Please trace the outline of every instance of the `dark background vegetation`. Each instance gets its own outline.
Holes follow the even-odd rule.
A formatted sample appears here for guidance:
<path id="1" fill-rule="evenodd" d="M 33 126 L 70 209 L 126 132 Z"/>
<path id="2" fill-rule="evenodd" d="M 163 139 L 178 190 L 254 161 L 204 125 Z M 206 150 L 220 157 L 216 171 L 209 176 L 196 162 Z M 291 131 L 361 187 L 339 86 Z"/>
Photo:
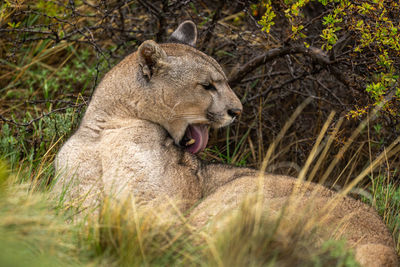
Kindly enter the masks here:
<path id="1" fill-rule="evenodd" d="M 359 18 L 372 25 L 380 18 L 379 9 L 369 13 L 348 13 L 342 20 L 331 49 L 320 50 L 327 41 L 320 34 L 326 27 L 323 18 L 334 11 L 337 3 L 324 4 L 314 1 L 300 8 L 301 15 L 290 21 L 284 13 L 295 1 L 275 1 L 271 3 L 276 17 L 269 33 L 263 31 L 259 22 L 267 10 L 262 1 L 214 1 L 202 0 L 168 1 L 127 0 L 75 1 L 10 1 L 1 4 L 0 25 L 0 102 L 1 154 L 16 168 L 27 162 L 35 166 L 45 157 L 50 161 L 60 146 L 76 128 L 96 86 L 106 72 L 128 54 L 135 51 L 142 42 L 149 39 L 164 42 L 181 21 L 191 19 L 198 25 L 198 49 L 215 58 L 225 69 L 231 86 L 244 104 L 244 113 L 230 128 L 212 131 L 208 150 L 200 156 L 206 160 L 259 168 L 267 149 L 294 111 L 306 98 L 311 97 L 312 101 L 299 116 L 279 143 L 267 170 L 296 176 L 304 164 L 326 119 L 331 111 L 336 111 L 329 133 L 337 122 L 343 119 L 343 123 L 324 161 L 320 163 L 318 175 L 323 173 L 361 121 L 367 118 L 376 105 L 385 101 L 384 108 L 380 110 L 341 158 L 328 183 L 332 183 L 338 176 L 341 184 L 353 178 L 392 142 L 400 133 L 399 102 L 396 96 L 398 67 L 400 63 L 399 50 L 394 46 L 385 50 L 390 60 L 394 79 L 378 97 L 365 90 L 384 68 L 376 59 L 380 52 L 377 41 L 364 46 L 362 52 L 355 51 L 362 34 L 353 27 Z M 399 156 L 393 155 L 378 172 L 394 182 L 398 181 Z M 399 28 L 399 8 L 390 1 L 382 2 L 387 11 L 386 15 L 395 27 Z M 302 38 L 293 38 L 293 20 L 304 26 Z M 361 6 L 365 1 L 353 1 Z"/>

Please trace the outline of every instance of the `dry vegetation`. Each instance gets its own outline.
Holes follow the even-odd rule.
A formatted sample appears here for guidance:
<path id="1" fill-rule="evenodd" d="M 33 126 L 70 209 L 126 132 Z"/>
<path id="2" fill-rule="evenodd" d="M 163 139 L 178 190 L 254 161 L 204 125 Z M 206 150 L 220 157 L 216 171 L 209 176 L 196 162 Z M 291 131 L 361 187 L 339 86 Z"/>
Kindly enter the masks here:
<path id="1" fill-rule="evenodd" d="M 338 189 L 350 184 L 355 196 L 374 203 L 399 241 L 400 227 L 399 150 L 398 139 L 400 128 L 399 114 L 398 71 L 400 66 L 399 41 L 396 34 L 400 32 L 399 7 L 392 1 L 378 1 L 369 12 L 350 10 L 332 25 L 339 28 L 334 33 L 335 40 L 331 43 L 322 33 L 331 25 L 324 20 L 340 4 L 300 1 L 273 1 L 274 23 L 267 34 L 259 22 L 268 10 L 268 1 L 211 1 L 205 0 L 165 1 L 130 0 L 118 1 L 51 1 L 8 0 L 0 5 L 0 156 L 6 160 L 13 171 L 19 174 L 18 183 L 22 180 L 38 182 L 41 186 L 36 191 L 44 190 L 54 176 L 51 163 L 59 147 L 76 128 L 94 89 L 105 72 L 149 38 L 162 43 L 180 22 L 190 18 L 198 25 L 199 35 L 198 48 L 216 59 L 225 69 L 232 87 L 244 104 L 244 112 L 234 125 L 212 133 L 208 149 L 200 156 L 205 160 L 258 168 L 265 167 L 267 171 L 310 178 Z M 314 259 L 328 262 L 332 260 L 329 251 L 313 247 L 313 237 L 305 238 L 297 228 L 289 229 L 285 237 L 280 237 L 269 231 L 275 223 L 267 220 L 258 237 L 246 241 L 242 231 L 229 236 L 224 232 L 211 241 L 200 234 L 193 234 L 184 221 L 174 224 L 163 222 L 146 225 L 154 215 L 139 216 L 143 221 L 129 221 L 121 213 L 112 214 L 106 209 L 103 217 L 83 232 L 60 222 L 59 227 L 67 227 L 73 244 L 59 250 L 78 259 L 76 265 L 99 260 L 102 264 L 129 265 L 139 258 L 141 264 L 169 264 L 218 265 L 229 262 L 228 253 L 236 248 L 221 245 L 221 240 L 228 244 L 243 243 L 260 265 L 270 262 L 278 262 L 292 252 L 294 256 L 286 263 L 301 262 L 308 266 L 315 266 L 313 255 L 321 255 Z M 362 46 L 366 30 L 376 37 L 380 22 L 382 27 L 383 15 L 397 31 L 386 44 L 378 38 Z M 233 220 L 231 229 L 245 229 L 252 224 L 251 208 L 243 208 L 243 215 Z M 266 240 L 279 249 L 263 258 L 257 257 L 259 243 L 265 244 Z M 305 3 L 299 9 L 302 16 L 286 16 L 293 3 Z M 127 231 L 138 224 L 147 231 L 144 235 L 148 240 L 141 240 L 140 233 Z M 305 101 L 309 102 L 294 120 L 290 120 L 294 112 Z M 333 261 L 349 255 L 334 243 L 331 250 L 343 252 Z M 84 239 L 91 240 L 80 244 L 87 252 L 83 253 L 75 246 Z M 355 5 L 368 9 L 365 5 L 368 1 L 354 1 Z M 353 26 L 362 18 L 365 28 Z M 238 252 L 237 263 L 247 259 Z M 288 239 L 299 245 L 287 248 Z M 48 206 L 35 209 L 53 210 L 55 205 Z M 54 235 L 46 221 L 43 225 L 49 229 L 48 236 Z M 305 260 L 300 252 L 309 247 Z M 8 216 L 10 211 L 0 211 L 0 216 Z M 293 28 L 301 25 L 305 28 L 298 32 Z M 60 211 L 61 220 L 67 215 Z M 2 224 L 0 230 L 10 229 Z M 17 216 L 25 216 L 23 209 Z M 154 251 L 163 251 L 156 257 Z M 267 154 L 268 162 L 262 166 Z M 148 251 L 143 251 L 142 241 Z M 355 51 L 359 45 L 363 51 Z M 31 190 L 17 189 L 27 193 Z"/>

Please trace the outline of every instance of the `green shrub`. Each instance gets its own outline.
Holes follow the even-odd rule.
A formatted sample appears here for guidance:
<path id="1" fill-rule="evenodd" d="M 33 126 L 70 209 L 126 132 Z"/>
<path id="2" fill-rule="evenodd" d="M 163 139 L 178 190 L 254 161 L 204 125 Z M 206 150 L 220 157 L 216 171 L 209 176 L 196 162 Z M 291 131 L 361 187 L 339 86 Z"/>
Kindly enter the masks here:
<path id="1" fill-rule="evenodd" d="M 373 100 L 375 105 L 397 96 L 397 101 L 393 101 L 385 106 L 385 110 L 396 115 L 400 115 L 399 110 L 395 107 L 399 106 L 400 94 L 398 64 L 398 58 L 400 54 L 400 32 L 398 16 L 400 9 L 400 4 L 396 1 L 388 1 L 378 0 L 372 1 L 360 0 L 356 1 L 340 0 L 318 0 L 325 8 L 325 14 L 322 19 L 322 28 L 319 34 L 319 39 L 311 39 L 314 44 L 319 44 L 323 50 L 329 51 L 330 58 L 334 57 L 333 49 L 341 37 L 345 38 L 347 33 L 353 35 L 353 48 L 349 48 L 350 59 L 355 65 L 360 61 L 368 62 L 368 73 L 360 73 L 366 81 L 364 89 Z M 273 11 L 279 9 L 280 13 L 284 15 L 291 26 L 291 33 L 290 38 L 294 40 L 302 40 L 308 48 L 309 40 L 306 31 L 304 8 L 309 4 L 318 1 L 302 0 L 285 0 L 280 7 L 275 7 L 271 1 L 262 0 L 259 5 L 265 6 L 265 13 L 259 22 L 263 26 L 262 30 L 268 33 L 274 24 L 273 20 L 278 11 Z M 349 114 L 353 117 L 363 115 L 362 111 L 354 110 Z"/>

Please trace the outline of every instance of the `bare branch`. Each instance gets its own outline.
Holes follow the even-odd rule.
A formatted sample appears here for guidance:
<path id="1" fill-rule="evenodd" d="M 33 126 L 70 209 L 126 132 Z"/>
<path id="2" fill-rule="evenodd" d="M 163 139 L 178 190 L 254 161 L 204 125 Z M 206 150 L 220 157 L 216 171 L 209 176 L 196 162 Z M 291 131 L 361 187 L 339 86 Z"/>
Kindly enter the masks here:
<path id="1" fill-rule="evenodd" d="M 31 125 L 33 123 L 39 120 L 52 114 L 53 113 L 64 111 L 70 108 L 77 108 L 79 109 L 86 105 L 86 103 L 83 103 L 75 105 L 59 108 L 43 114 L 33 119 L 26 123 L 20 123 L 14 120 L 5 118 L 1 114 L 0 116 L 0 120 L 4 122 L 8 123 L 21 127 L 27 127 Z"/>
<path id="2" fill-rule="evenodd" d="M 198 47 L 204 48 L 207 44 L 208 44 L 210 40 L 215 27 L 217 23 L 217 22 L 221 16 L 221 12 L 223 7 L 224 7 L 226 1 L 224 0 L 220 0 L 220 2 L 213 16 L 210 26 L 206 29 L 206 33 L 204 38 L 203 39 L 201 46 Z"/>
<path id="3" fill-rule="evenodd" d="M 334 61 L 330 61 L 329 57 L 320 49 L 313 47 L 307 48 L 303 46 L 294 46 L 292 47 L 281 47 L 272 49 L 268 51 L 261 55 L 254 58 L 244 65 L 240 67 L 233 71 L 229 78 L 229 82 L 231 86 L 233 86 L 241 82 L 242 79 L 248 74 L 262 65 L 276 58 L 284 56 L 290 54 L 302 54 L 308 56 L 321 65 L 326 67 L 338 62 Z M 341 74 L 337 68 L 331 66 L 329 69 L 336 78 L 347 86 L 350 84 Z"/>

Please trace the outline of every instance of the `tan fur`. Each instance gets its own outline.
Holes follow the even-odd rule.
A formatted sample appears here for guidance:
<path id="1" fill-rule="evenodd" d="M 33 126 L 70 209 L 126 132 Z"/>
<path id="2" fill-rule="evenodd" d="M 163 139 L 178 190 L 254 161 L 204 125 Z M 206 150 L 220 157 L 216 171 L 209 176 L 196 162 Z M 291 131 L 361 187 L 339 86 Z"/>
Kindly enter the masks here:
<path id="1" fill-rule="evenodd" d="M 189 213 L 193 225 L 201 227 L 217 215 L 238 207 L 246 195 L 257 191 L 257 171 L 250 169 L 203 163 L 195 156 L 185 151 L 177 145 L 182 138 L 188 124 L 197 124 L 206 123 L 215 128 L 225 126 L 234 120 L 227 112 L 232 109 L 241 110 L 241 103 L 230 88 L 222 69 L 215 60 L 189 46 L 182 44 L 157 44 L 152 41 L 146 41 L 139 47 L 138 52 L 130 55 L 107 73 L 96 90 L 78 130 L 63 146 L 56 157 L 56 171 L 61 175 L 54 188 L 58 192 L 68 186 L 67 199 L 72 202 L 84 199 L 83 208 L 94 207 L 104 194 L 120 197 L 133 196 L 141 203 L 155 204 L 167 198 L 177 202 L 181 211 L 187 211 L 195 204 L 201 203 Z M 365 266 L 398 266 L 392 238 L 386 227 L 374 210 L 361 202 L 343 196 L 333 209 L 326 213 L 327 219 L 323 227 L 335 227 L 340 222 L 346 224 L 344 235 L 349 239 L 349 245 L 355 247 L 357 259 Z M 295 178 L 265 174 L 263 198 L 272 210 L 279 210 L 291 194 Z M 313 201 L 313 213 L 323 212 L 321 208 L 337 194 L 318 185 L 311 184 L 306 194 L 297 199 L 306 202 L 314 189 L 319 189 L 317 197 Z M 216 87 L 217 91 L 206 91 L 201 84 L 211 83 Z"/>

